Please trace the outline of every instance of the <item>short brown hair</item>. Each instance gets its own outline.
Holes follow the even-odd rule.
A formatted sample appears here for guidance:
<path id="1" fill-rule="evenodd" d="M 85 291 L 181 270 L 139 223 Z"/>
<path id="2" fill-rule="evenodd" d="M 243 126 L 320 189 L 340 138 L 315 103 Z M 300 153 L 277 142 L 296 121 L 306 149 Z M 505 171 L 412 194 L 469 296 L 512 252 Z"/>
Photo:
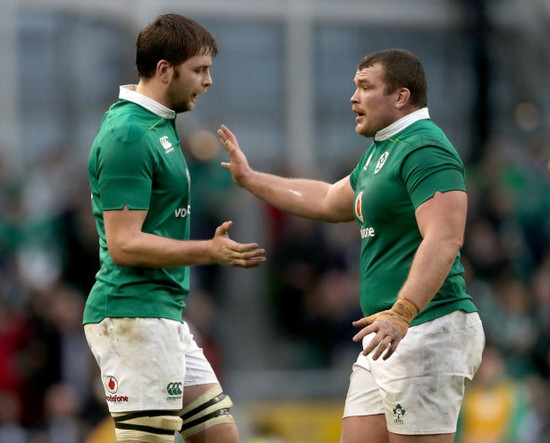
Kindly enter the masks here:
<path id="1" fill-rule="evenodd" d="M 141 30 L 138 36 L 136 44 L 136 66 L 140 78 L 152 78 L 159 60 L 165 60 L 175 66 L 184 62 L 193 56 L 205 53 L 213 56 L 217 55 L 217 43 L 215 39 L 203 26 L 191 19 L 177 14 L 167 14 L 159 16 L 150 24 Z"/>
<path id="2" fill-rule="evenodd" d="M 367 68 L 379 63 L 384 68 L 384 78 L 386 86 L 386 92 L 391 93 L 402 87 L 408 88 L 411 94 L 408 102 L 420 108 L 427 106 L 427 83 L 425 74 L 420 61 L 416 55 L 409 51 L 402 49 L 388 49 L 375 52 L 364 57 L 358 67 L 358 71 Z"/>

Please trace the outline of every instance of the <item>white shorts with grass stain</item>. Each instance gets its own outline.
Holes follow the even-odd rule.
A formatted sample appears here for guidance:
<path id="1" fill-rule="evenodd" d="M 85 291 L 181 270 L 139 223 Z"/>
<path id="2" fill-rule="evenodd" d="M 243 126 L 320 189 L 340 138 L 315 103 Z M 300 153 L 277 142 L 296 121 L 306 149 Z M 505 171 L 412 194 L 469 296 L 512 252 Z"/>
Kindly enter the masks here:
<path id="1" fill-rule="evenodd" d="M 212 368 L 194 339 L 187 324 L 167 319 L 147 318 L 107 318 L 96 324 L 85 324 L 84 329 L 88 343 L 100 368 L 106 399 L 110 412 L 169 409 L 181 409 L 184 387 L 219 382 Z"/>
<path id="2" fill-rule="evenodd" d="M 373 352 L 367 356 L 360 354 L 353 366 L 343 417 L 381 414 L 385 414 L 388 430 L 396 434 L 411 435 L 438 434 L 455 432 L 466 385 L 473 377 L 480 364 L 485 338 L 479 314 L 457 311 L 450 314 L 410 328 L 393 355 L 385 361 L 380 357 L 376 362 L 372 358 Z M 363 339 L 363 348 L 367 345 L 375 334 L 371 334 Z"/>

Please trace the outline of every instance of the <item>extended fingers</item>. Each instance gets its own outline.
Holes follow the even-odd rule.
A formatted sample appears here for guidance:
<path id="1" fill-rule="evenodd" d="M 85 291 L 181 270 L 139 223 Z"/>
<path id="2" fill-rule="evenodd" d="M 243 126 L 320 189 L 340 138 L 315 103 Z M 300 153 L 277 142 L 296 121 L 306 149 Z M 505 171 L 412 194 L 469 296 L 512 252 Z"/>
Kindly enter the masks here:
<path id="1" fill-rule="evenodd" d="M 372 357 L 376 361 L 386 350 L 386 353 L 383 358 L 385 360 L 389 358 L 396 350 L 401 338 L 390 335 L 386 335 L 380 330 L 372 339 L 364 349 L 363 351 L 363 355 L 367 355 L 374 351 L 375 351 Z"/>
<path id="2" fill-rule="evenodd" d="M 233 267 L 248 268 L 252 268 L 257 267 L 264 263 L 266 261 L 265 257 L 253 257 L 255 258 L 235 260 L 229 264 Z"/>
<path id="3" fill-rule="evenodd" d="M 385 360 L 394 352 L 397 346 L 391 336 L 387 336 L 382 339 L 380 343 L 377 347 L 375 352 L 373 356 L 373 360 L 377 360 L 386 350 L 386 353 L 383 358 Z"/>
<path id="4" fill-rule="evenodd" d="M 224 147 L 229 148 L 234 140 L 235 140 L 235 136 L 234 135 L 225 125 L 221 125 L 217 132 Z"/>
<path id="5" fill-rule="evenodd" d="M 382 319 L 378 319 L 375 323 L 365 328 L 354 337 L 354 341 L 359 341 L 355 338 L 360 337 L 362 338 L 372 332 L 377 332 L 364 349 L 362 354 L 367 355 L 376 349 L 375 353 L 373 355 L 373 359 L 376 360 L 386 351 L 386 353 L 382 359 L 386 360 L 394 353 L 403 337 L 401 330 L 396 325 L 389 321 Z"/>
<path id="6" fill-rule="evenodd" d="M 254 267 L 259 265 L 266 261 L 265 254 L 265 249 L 258 247 L 258 244 L 254 243 L 243 244 L 235 242 L 231 242 L 230 244 L 226 245 L 224 253 L 225 257 L 224 264 L 237 267 Z"/>
<path id="7" fill-rule="evenodd" d="M 377 313 L 375 314 L 368 316 L 370 317 L 365 317 L 352 323 L 354 327 L 365 327 L 373 323 L 377 319 L 380 314 L 381 313 Z"/>
<path id="8" fill-rule="evenodd" d="M 258 266 L 266 261 L 265 255 L 265 250 L 257 247 L 257 245 L 238 245 L 241 246 L 255 246 L 251 249 L 247 249 L 243 251 L 237 251 L 233 250 L 229 255 L 228 259 L 227 264 L 231 266 L 249 268 Z"/>

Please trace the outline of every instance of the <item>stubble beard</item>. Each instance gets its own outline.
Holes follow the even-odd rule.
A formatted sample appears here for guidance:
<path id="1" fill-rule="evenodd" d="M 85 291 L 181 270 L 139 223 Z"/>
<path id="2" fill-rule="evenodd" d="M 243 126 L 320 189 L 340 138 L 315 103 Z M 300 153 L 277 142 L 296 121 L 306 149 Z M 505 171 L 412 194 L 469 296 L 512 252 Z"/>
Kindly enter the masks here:
<path id="1" fill-rule="evenodd" d="M 171 94 L 169 91 L 167 94 L 166 100 L 169 105 L 168 107 L 177 113 L 181 113 L 185 112 L 190 111 L 194 109 L 195 105 L 190 98 L 184 99 L 182 97 L 178 97 L 177 94 Z"/>
<path id="2" fill-rule="evenodd" d="M 376 132 L 373 133 L 372 131 L 364 127 L 360 128 L 358 124 L 355 129 L 356 133 L 367 138 L 373 138 L 376 133 Z"/>
<path id="3" fill-rule="evenodd" d="M 195 105 L 191 103 L 187 102 L 188 103 L 183 103 L 179 105 L 174 105 L 174 107 L 172 109 L 177 113 L 182 113 L 190 111 L 194 109 Z"/>

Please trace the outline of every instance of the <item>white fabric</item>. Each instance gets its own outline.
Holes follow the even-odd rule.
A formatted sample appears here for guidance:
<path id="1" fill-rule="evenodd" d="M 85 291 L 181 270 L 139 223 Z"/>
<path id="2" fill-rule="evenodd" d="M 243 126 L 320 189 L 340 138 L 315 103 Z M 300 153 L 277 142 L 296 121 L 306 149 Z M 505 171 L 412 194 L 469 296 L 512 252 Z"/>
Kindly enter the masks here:
<path id="1" fill-rule="evenodd" d="M 382 129 L 375 134 L 374 139 L 376 141 L 381 141 L 389 139 L 391 137 L 417 121 L 430 118 L 428 109 L 429 108 L 425 107 L 411 113 L 401 118 L 385 128 Z"/>
<path id="2" fill-rule="evenodd" d="M 196 343 L 187 324 L 167 319 L 145 318 L 107 318 L 96 324 L 86 324 L 84 328 L 89 345 L 99 365 L 107 402 L 110 412 L 168 409 L 181 409 L 184 387 L 219 382 L 211 366 Z"/>
<path id="3" fill-rule="evenodd" d="M 135 103 L 163 118 L 170 119 L 176 119 L 176 112 L 168 108 L 154 100 L 136 91 L 137 85 L 123 85 L 119 87 L 119 98 Z"/>
<path id="4" fill-rule="evenodd" d="M 353 367 L 343 417 L 381 414 L 385 413 L 388 430 L 396 434 L 415 435 L 452 433 L 456 432 L 456 426 L 466 384 L 472 379 L 481 361 L 481 355 L 486 342 L 479 314 L 457 311 L 450 314 L 410 328 L 407 334 L 391 357 L 384 361 L 381 356 L 376 362 L 372 358 L 373 352 L 365 357 L 361 352 Z M 372 340 L 372 334 L 363 339 L 363 348 Z"/>

